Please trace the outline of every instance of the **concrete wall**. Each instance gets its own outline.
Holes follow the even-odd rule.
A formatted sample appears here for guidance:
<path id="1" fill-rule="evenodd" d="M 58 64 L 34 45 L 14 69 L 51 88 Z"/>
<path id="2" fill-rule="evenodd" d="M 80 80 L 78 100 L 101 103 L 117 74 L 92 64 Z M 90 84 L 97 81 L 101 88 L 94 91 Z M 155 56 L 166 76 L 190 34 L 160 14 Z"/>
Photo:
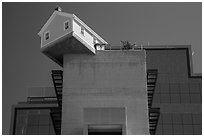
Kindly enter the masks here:
<path id="1" fill-rule="evenodd" d="M 83 116 L 84 117 L 83 113 L 84 108 L 126 108 L 126 134 L 149 134 L 148 123 L 147 95 L 146 84 L 146 66 L 145 51 L 97 51 L 96 55 L 78 54 L 70 54 L 64 55 L 63 86 L 62 125 L 62 134 L 83 134 L 84 124 Z"/>

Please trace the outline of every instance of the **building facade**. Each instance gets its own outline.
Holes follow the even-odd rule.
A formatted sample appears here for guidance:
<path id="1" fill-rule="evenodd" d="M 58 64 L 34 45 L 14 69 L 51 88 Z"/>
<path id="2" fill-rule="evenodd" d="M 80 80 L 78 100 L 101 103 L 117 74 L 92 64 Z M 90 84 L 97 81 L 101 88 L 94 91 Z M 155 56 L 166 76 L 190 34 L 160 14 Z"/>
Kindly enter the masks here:
<path id="1" fill-rule="evenodd" d="M 147 69 L 157 69 L 158 73 L 156 87 L 154 93 L 153 99 L 152 106 L 160 108 L 160 117 L 158 122 L 156 134 L 182 134 L 180 135 L 187 134 L 202 134 L 201 129 L 202 131 L 202 80 L 201 75 L 191 73 L 193 72 L 191 46 L 170 46 L 166 47 L 164 46 L 160 47 L 156 46 L 159 48 L 150 48 L 152 47 L 146 49 L 147 55 Z"/>
<path id="2" fill-rule="evenodd" d="M 41 40 L 41 51 L 47 56 L 61 66 L 64 70 L 52 70 L 52 76 L 55 93 L 51 95 L 31 96 L 27 103 L 15 105 L 13 109 L 11 127 L 11 134 L 78 134 L 76 135 L 85 134 L 119 134 L 131 135 L 142 134 L 146 135 L 151 134 L 177 135 L 182 134 L 186 134 L 190 135 L 197 134 L 202 134 L 202 79 L 201 74 L 194 74 L 192 68 L 192 62 L 191 47 L 188 45 L 170 45 L 135 47 L 129 49 L 125 49 L 120 46 L 111 46 L 83 22 L 73 14 L 68 14 L 61 11 L 55 11 L 39 33 Z M 41 121 L 42 117 L 46 117 L 46 121 Z"/>
<path id="3" fill-rule="evenodd" d="M 12 108 L 11 123 L 10 130 L 10 134 L 17 135 L 34 135 L 38 134 L 43 135 L 51 135 L 55 134 L 55 126 L 53 123 L 52 117 L 58 109 L 58 106 L 56 96 L 54 90 L 54 88 L 50 87 L 34 87 L 28 89 L 28 93 L 27 102 L 20 102 L 16 105 L 13 105 Z"/>

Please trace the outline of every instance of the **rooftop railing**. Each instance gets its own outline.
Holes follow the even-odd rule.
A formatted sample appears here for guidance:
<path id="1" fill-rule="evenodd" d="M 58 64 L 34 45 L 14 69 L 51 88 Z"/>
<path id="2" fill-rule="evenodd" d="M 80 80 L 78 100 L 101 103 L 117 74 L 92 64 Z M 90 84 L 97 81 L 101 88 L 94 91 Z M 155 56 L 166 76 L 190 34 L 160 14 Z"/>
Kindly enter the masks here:
<path id="1" fill-rule="evenodd" d="M 55 92 L 54 87 L 30 87 L 32 88 L 28 88 L 27 97 L 27 101 L 30 102 L 50 102 L 57 101 L 56 95 Z"/>

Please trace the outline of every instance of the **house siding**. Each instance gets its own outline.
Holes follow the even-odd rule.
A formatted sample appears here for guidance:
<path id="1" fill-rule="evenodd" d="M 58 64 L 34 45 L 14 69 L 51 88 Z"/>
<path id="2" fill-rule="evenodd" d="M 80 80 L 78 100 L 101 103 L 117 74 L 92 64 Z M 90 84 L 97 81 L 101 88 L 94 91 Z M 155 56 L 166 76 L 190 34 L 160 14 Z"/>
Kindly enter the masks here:
<path id="1" fill-rule="evenodd" d="M 44 31 L 42 34 L 41 39 L 41 47 L 43 47 L 47 44 L 61 37 L 61 36 L 65 36 L 64 35 L 71 32 L 73 27 L 72 26 L 72 19 L 67 17 L 56 15 L 54 19 L 52 21 Z M 65 21 L 69 21 L 69 29 L 65 30 L 64 29 L 64 23 Z M 48 30 L 50 34 L 50 38 L 47 40 L 44 39 L 44 36 L 47 31 L 48 33 Z"/>
<path id="2" fill-rule="evenodd" d="M 76 34 L 88 44 L 93 47 L 94 47 L 93 40 L 93 36 L 87 31 L 85 27 L 84 28 L 84 35 L 81 34 L 81 26 L 84 27 L 77 22 L 74 20 L 73 23 L 73 30 L 75 34 Z"/>

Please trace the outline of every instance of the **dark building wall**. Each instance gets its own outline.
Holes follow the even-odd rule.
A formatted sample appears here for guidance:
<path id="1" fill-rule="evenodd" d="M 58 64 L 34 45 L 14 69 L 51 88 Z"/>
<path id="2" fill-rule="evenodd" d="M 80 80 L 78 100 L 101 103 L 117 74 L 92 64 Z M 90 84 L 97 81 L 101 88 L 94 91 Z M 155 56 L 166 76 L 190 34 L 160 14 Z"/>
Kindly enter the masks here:
<path id="1" fill-rule="evenodd" d="M 155 92 L 154 94 L 152 107 L 160 107 L 160 116 L 156 134 L 201 134 L 202 126 L 202 77 L 191 77 L 190 69 L 192 69 L 190 65 L 190 57 L 189 53 L 188 48 L 166 49 L 150 49 L 146 50 L 147 54 L 147 69 L 158 69 L 158 75 Z"/>
<path id="2" fill-rule="evenodd" d="M 25 108 L 14 108 L 15 118 L 14 117 L 13 127 L 14 125 L 13 129 L 14 129 L 12 134 L 21 135 L 55 135 L 55 133 L 51 117 L 50 116 L 50 109 L 36 108 L 27 108 L 23 107 Z"/>

